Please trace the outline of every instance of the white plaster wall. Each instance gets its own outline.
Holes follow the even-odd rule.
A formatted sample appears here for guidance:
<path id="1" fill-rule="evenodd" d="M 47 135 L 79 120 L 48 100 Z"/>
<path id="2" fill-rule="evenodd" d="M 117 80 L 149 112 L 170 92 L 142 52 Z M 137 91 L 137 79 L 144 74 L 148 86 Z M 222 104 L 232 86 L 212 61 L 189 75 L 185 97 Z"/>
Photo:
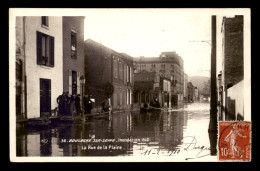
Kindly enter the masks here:
<path id="1" fill-rule="evenodd" d="M 40 78 L 51 79 L 51 110 L 58 106 L 57 105 L 56 99 L 62 92 L 63 88 L 62 83 L 63 85 L 63 74 L 62 70 L 63 66 L 62 57 L 63 57 L 62 42 L 62 17 L 49 17 L 49 30 L 41 26 L 41 17 L 35 16 L 33 17 L 26 17 L 25 25 L 26 35 L 26 64 L 27 86 L 27 117 L 29 118 L 40 117 Z M 46 67 L 38 65 L 37 64 L 36 30 L 46 34 L 54 37 L 55 44 L 54 57 L 54 67 Z"/>
<path id="2" fill-rule="evenodd" d="M 16 31 L 15 29 L 16 33 L 16 46 L 18 46 L 22 48 L 23 43 L 23 17 L 16 17 Z M 20 49 L 22 50 L 24 49 Z"/>
<path id="3" fill-rule="evenodd" d="M 244 114 L 244 93 L 243 89 L 244 85 L 244 80 L 241 81 L 235 85 L 228 89 L 228 97 L 229 97 L 233 100 L 235 100 L 235 110 L 236 116 L 239 112 L 243 117 L 244 115 L 244 120 L 248 119 L 247 118 L 246 114 Z M 236 117 L 237 119 L 237 116 Z"/>

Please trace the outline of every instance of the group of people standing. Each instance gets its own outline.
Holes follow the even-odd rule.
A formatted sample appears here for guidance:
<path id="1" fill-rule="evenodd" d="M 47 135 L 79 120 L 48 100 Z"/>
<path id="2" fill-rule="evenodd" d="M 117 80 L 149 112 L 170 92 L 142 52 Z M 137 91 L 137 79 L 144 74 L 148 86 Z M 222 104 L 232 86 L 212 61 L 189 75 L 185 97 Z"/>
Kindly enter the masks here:
<path id="1" fill-rule="evenodd" d="M 75 94 L 70 96 L 68 92 L 62 92 L 64 93 L 57 98 L 58 108 L 58 112 L 59 116 L 67 116 L 71 115 L 73 116 L 81 113 L 80 98 L 80 94 L 76 95 Z"/>
<path id="2" fill-rule="evenodd" d="M 62 92 L 64 93 L 57 98 L 58 108 L 58 115 L 61 116 L 73 116 L 83 114 L 91 114 L 91 109 L 92 111 L 93 107 L 92 95 L 84 95 L 83 97 L 83 101 L 82 105 L 84 106 L 81 106 L 81 101 L 80 94 L 76 95 L 75 94 L 70 96 L 68 92 Z M 107 112 L 110 111 L 110 101 L 107 99 L 102 102 L 102 106 L 103 112 Z"/>

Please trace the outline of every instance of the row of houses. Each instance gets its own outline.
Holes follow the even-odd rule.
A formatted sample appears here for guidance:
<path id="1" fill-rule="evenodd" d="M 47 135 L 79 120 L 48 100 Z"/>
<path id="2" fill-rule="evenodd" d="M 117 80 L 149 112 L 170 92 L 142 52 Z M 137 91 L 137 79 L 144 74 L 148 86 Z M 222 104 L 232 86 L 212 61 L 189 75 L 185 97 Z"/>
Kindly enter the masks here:
<path id="1" fill-rule="evenodd" d="M 137 107 L 138 108 L 145 103 L 149 104 L 157 99 L 161 107 L 166 107 L 170 108 L 175 105 L 188 101 L 189 97 L 188 84 L 188 76 L 184 73 L 183 66 L 183 59 L 175 52 L 162 52 L 159 57 L 148 58 L 146 57 L 134 58 L 125 53 L 119 53 L 101 44 L 90 39 L 84 41 L 84 21 L 85 17 L 73 16 L 52 17 L 44 16 L 22 16 L 16 18 L 16 113 L 17 119 L 37 118 L 57 107 L 57 97 L 67 91 L 69 95 L 80 94 L 82 103 L 82 98 L 85 94 L 90 95 L 95 99 L 93 112 L 100 112 L 102 102 L 106 99 L 110 99 L 113 110 L 130 110 Z"/>
<path id="2" fill-rule="evenodd" d="M 117 52 L 98 43 L 91 40 L 84 41 L 84 17 L 68 17 L 64 16 L 60 17 L 35 16 L 16 17 L 16 87 L 16 113 L 17 119 L 24 119 L 41 117 L 43 113 L 48 112 L 57 107 L 57 97 L 67 91 L 69 95 L 80 94 L 82 104 L 82 97 L 86 94 L 91 95 L 95 100 L 94 106 L 97 111 L 103 100 L 111 96 L 111 100 L 114 110 L 126 109 L 130 109 L 132 103 L 133 85 L 133 58 L 126 54 Z M 108 95 L 111 90 L 112 95 Z"/>
<path id="3" fill-rule="evenodd" d="M 134 93 L 134 103 L 140 103 L 138 104 L 146 103 L 151 104 L 158 100 L 161 107 L 171 108 L 175 106 L 183 104 L 185 102 L 189 102 L 193 101 L 194 91 L 193 89 L 192 95 L 188 88 L 189 84 L 188 79 L 188 75 L 184 71 L 184 62 L 182 58 L 174 51 L 167 52 L 163 52 L 157 57 L 144 57 L 134 58 L 134 76 L 135 80 Z"/>

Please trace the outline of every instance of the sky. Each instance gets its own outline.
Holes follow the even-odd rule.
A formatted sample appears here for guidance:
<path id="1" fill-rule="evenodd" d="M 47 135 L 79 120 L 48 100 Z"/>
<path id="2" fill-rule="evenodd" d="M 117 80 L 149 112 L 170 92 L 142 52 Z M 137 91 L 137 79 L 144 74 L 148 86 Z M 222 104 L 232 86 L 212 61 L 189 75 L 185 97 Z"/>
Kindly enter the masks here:
<path id="1" fill-rule="evenodd" d="M 93 9 L 88 11 L 85 17 L 84 34 L 84 39 L 91 39 L 104 45 L 118 52 L 123 52 L 128 54 L 133 57 L 138 57 L 142 56 L 147 57 L 158 57 L 162 51 L 174 51 L 181 56 L 184 61 L 184 72 L 191 76 L 210 76 L 210 59 L 211 47 L 208 43 L 200 41 L 206 41 L 211 42 L 211 15 L 196 11 L 189 10 L 189 12 L 183 10 L 169 9 Z"/>
<path id="2" fill-rule="evenodd" d="M 222 19 L 224 16 L 228 17 L 236 15 L 245 15 L 245 31 L 244 35 L 246 39 L 245 50 L 245 65 L 250 68 L 250 39 L 250 9 L 244 8 L 176 8 L 113 8 L 58 8 L 24 8 L 17 8 L 12 10 L 9 17 L 20 16 L 44 16 L 48 13 L 48 16 L 85 16 L 84 29 L 84 40 L 89 38 L 106 46 L 116 51 L 126 53 L 134 57 L 158 57 L 162 51 L 174 51 L 180 55 L 184 61 L 184 72 L 190 76 L 210 76 L 210 65 L 211 47 L 208 43 L 200 41 L 206 41 L 211 42 L 211 15 L 217 15 L 217 75 L 222 68 L 222 40 L 221 29 Z M 250 70 L 245 69 L 248 73 L 250 75 Z"/>

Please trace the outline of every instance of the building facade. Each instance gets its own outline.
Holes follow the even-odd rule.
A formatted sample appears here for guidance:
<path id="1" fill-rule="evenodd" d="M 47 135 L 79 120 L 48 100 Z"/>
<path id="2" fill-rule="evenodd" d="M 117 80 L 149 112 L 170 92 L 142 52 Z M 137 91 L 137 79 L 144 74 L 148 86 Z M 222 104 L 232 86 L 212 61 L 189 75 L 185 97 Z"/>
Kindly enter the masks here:
<path id="1" fill-rule="evenodd" d="M 159 87 L 159 81 L 160 83 L 159 76 L 154 72 L 141 72 L 137 73 L 134 73 L 134 101 L 133 101 L 134 103 L 139 105 L 139 107 L 142 107 L 144 104 L 145 103 L 149 105 L 154 99 L 159 97 L 160 91 L 159 93 L 159 89 L 155 90 L 156 88 L 154 87 Z"/>
<path id="2" fill-rule="evenodd" d="M 133 78 L 133 58 L 125 53 L 119 53 L 105 46 L 90 39 L 85 41 L 85 66 L 86 86 L 85 93 L 91 94 L 95 100 L 95 105 L 96 109 L 100 108 L 101 104 L 106 98 L 106 94 L 109 87 L 113 87 L 113 92 L 110 96 L 111 101 L 113 110 L 127 110 L 132 108 L 134 79 Z"/>
<path id="3" fill-rule="evenodd" d="M 231 18 L 225 17 L 223 19 L 221 31 L 222 33 L 222 70 L 218 76 L 219 81 L 218 85 L 219 85 L 218 89 L 219 99 L 219 115 L 221 120 L 244 120 L 245 116 L 244 115 L 244 106 L 243 108 L 244 98 L 243 92 L 244 84 L 244 35 L 243 37 L 244 29 L 244 20 L 242 16 L 229 17 Z"/>
<path id="4" fill-rule="evenodd" d="M 63 16 L 62 19 L 63 47 L 63 91 L 65 92 L 69 92 L 69 95 L 76 94 L 81 94 L 81 98 L 83 95 L 83 86 L 81 82 L 80 81 L 85 78 L 85 74 L 84 69 L 85 69 L 84 60 L 84 17 L 77 16 L 75 17 L 70 16 L 68 17 Z"/>
<path id="5" fill-rule="evenodd" d="M 194 99 L 195 101 L 199 101 L 200 100 L 199 91 L 199 90 L 196 86 L 194 89 Z"/>
<path id="6" fill-rule="evenodd" d="M 187 88 L 188 80 L 188 76 L 185 72 L 184 75 L 184 81 L 183 88 L 184 86 L 183 93 L 183 101 L 186 102 L 188 101 L 188 86 Z"/>
<path id="7" fill-rule="evenodd" d="M 183 61 L 181 57 L 175 52 L 162 52 L 159 57 L 143 57 L 135 58 L 134 61 L 134 72 L 136 73 L 144 71 L 152 72 L 156 72 L 159 76 L 164 77 L 170 80 L 171 81 L 170 102 L 171 105 L 178 105 L 178 104 L 183 102 L 184 84 L 184 78 Z"/>
<path id="8" fill-rule="evenodd" d="M 149 106 L 156 106 L 156 101 L 158 101 L 160 105 L 160 107 L 164 107 L 169 108 L 171 105 L 170 97 L 171 89 L 171 83 L 170 79 L 160 76 L 155 72 L 141 71 L 143 72 L 135 73 L 134 76 L 135 79 L 134 84 L 134 103 L 138 103 L 141 108 L 145 103 Z"/>
<path id="9" fill-rule="evenodd" d="M 188 92 L 188 102 L 194 102 L 195 98 L 195 88 L 192 83 L 193 82 L 188 82 L 187 86 Z"/>
<path id="10" fill-rule="evenodd" d="M 16 17 L 16 72 L 17 77 L 16 82 L 17 83 L 16 100 L 17 116 L 26 119 L 41 117 L 44 113 L 49 112 L 57 106 L 56 98 L 62 93 L 63 85 L 62 86 L 63 80 L 63 52 L 62 45 L 63 47 L 62 30 L 62 17 L 32 16 L 28 16 L 24 17 Z"/>

